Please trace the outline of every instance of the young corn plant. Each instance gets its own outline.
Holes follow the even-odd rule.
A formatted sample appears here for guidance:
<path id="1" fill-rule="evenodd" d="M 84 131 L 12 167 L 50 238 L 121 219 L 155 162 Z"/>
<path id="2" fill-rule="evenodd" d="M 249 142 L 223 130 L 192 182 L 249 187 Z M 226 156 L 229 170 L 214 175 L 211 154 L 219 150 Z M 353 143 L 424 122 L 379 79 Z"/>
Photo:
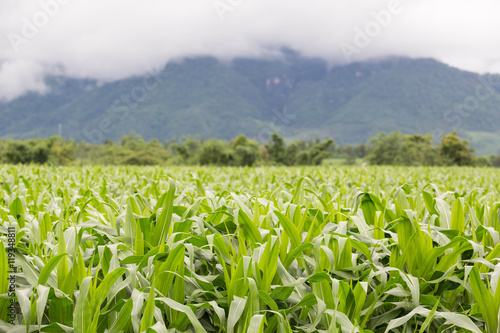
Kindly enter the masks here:
<path id="1" fill-rule="evenodd" d="M 253 168 L 175 167 L 166 169 L 154 167 L 94 167 L 0 166 L 0 332 L 227 332 L 231 333 L 262 332 L 499 332 L 500 278 L 500 194 L 497 187 L 498 171 L 462 168 L 348 167 L 269 167 Z M 9 281 L 11 264 L 16 269 L 15 279 Z M 9 304 L 14 304 L 14 316 L 10 316 Z"/>

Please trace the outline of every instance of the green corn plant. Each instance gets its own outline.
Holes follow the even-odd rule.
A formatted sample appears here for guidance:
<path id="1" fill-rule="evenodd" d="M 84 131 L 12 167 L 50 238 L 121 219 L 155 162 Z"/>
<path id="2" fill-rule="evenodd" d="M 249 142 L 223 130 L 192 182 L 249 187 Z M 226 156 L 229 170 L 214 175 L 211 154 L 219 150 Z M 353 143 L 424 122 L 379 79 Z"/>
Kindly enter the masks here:
<path id="1" fill-rule="evenodd" d="M 497 332 L 499 306 L 498 269 L 500 249 L 499 210 L 500 194 L 494 185 L 499 173 L 495 170 L 456 169 L 388 167 L 295 167 L 220 168 L 208 167 L 49 167 L 34 166 L 1 166 L 0 174 L 0 265 L 7 266 L 8 227 L 15 227 L 15 247 L 18 275 L 14 300 L 19 303 L 21 323 L 8 324 L 4 305 L 12 299 L 8 296 L 5 272 L 0 283 L 0 331 L 115 332 L 375 332 Z"/>
<path id="2" fill-rule="evenodd" d="M 477 301 L 477 306 L 485 322 L 488 333 L 494 332 L 498 332 L 499 328 L 499 319 L 500 297 L 500 288 L 497 288 L 494 294 L 485 286 L 476 267 L 473 267 L 470 273 L 470 285 L 473 295 Z"/>

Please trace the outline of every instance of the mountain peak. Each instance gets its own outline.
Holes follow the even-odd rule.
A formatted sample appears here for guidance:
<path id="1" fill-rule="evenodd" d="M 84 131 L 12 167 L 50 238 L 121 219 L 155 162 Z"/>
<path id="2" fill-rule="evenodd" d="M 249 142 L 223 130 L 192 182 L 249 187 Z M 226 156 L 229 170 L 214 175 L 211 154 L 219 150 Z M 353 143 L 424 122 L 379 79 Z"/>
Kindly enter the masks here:
<path id="1" fill-rule="evenodd" d="M 496 131 L 500 124 L 499 81 L 499 76 L 489 77 L 456 69 L 430 58 L 416 59 L 393 57 L 332 67 L 322 60 L 305 58 L 289 50 L 281 59 L 261 59 L 239 58 L 225 64 L 211 57 L 188 58 L 167 64 L 160 73 L 125 79 L 100 85 L 92 80 L 80 80 L 57 76 L 45 78 L 50 90 L 46 95 L 29 94 L 8 103 L 0 104 L 0 116 L 5 120 L 0 125 L 0 136 L 12 138 L 46 137 L 57 134 L 59 123 L 63 128 L 63 135 L 77 140 L 96 141 L 115 139 L 133 130 L 147 139 L 156 138 L 161 140 L 190 135 L 230 139 L 242 133 L 255 138 L 266 138 L 274 130 L 289 138 L 333 137 L 341 143 L 361 143 L 378 133 L 399 130 L 405 133 L 432 133 L 436 135 L 454 130 L 469 138 L 481 153 L 494 153 L 500 140 Z"/>

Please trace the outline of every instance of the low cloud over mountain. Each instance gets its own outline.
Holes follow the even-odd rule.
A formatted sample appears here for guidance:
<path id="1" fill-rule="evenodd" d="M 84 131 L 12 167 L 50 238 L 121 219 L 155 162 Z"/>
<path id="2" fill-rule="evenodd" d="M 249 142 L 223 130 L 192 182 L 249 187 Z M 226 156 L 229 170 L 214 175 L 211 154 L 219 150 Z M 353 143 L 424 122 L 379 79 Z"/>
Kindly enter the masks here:
<path id="1" fill-rule="evenodd" d="M 388 56 L 431 57 L 458 68 L 481 73 L 500 73 L 500 45 L 498 41 L 500 2 L 493 0 L 444 0 L 440 1 L 378 0 L 363 1 L 299 0 L 193 0 L 189 1 L 159 0 L 132 1 L 128 0 L 26 0 L 2 0 L 0 4 L 0 100 L 9 101 L 28 92 L 45 93 L 50 89 L 43 81 L 44 75 L 63 75 L 74 78 L 88 78 L 106 82 L 144 74 L 151 68 L 163 68 L 166 63 L 193 56 L 213 56 L 223 60 L 239 57 L 279 58 L 283 48 L 293 49 L 305 56 L 322 58 L 331 66 L 355 61 Z"/>

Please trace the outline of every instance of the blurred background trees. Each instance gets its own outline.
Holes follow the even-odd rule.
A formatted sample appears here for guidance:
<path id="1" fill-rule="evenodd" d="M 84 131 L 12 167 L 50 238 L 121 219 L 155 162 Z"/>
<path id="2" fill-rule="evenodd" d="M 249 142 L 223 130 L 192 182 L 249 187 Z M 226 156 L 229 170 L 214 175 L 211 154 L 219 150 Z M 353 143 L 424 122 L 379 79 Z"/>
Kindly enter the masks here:
<path id="1" fill-rule="evenodd" d="M 213 139 L 204 140 L 196 136 L 190 136 L 161 143 L 156 139 L 145 141 L 141 136 L 132 132 L 128 135 L 122 136 L 118 143 L 108 139 L 102 144 L 95 145 L 84 142 L 77 142 L 57 136 L 24 140 L 0 140 L 0 163 L 24 164 L 77 165 L 90 164 L 113 165 L 205 165 L 230 166 L 282 165 L 286 166 L 305 165 L 353 165 L 365 163 L 372 165 L 439 166 L 489 166 L 500 167 L 500 156 L 476 157 L 468 141 L 461 138 L 454 132 L 444 135 L 439 143 L 435 145 L 432 136 L 419 134 L 404 135 L 400 132 L 380 133 L 365 144 L 337 146 L 333 139 L 319 140 L 286 140 L 277 133 L 272 133 L 267 143 L 262 144 L 243 135 L 239 135 L 232 141 Z"/>

